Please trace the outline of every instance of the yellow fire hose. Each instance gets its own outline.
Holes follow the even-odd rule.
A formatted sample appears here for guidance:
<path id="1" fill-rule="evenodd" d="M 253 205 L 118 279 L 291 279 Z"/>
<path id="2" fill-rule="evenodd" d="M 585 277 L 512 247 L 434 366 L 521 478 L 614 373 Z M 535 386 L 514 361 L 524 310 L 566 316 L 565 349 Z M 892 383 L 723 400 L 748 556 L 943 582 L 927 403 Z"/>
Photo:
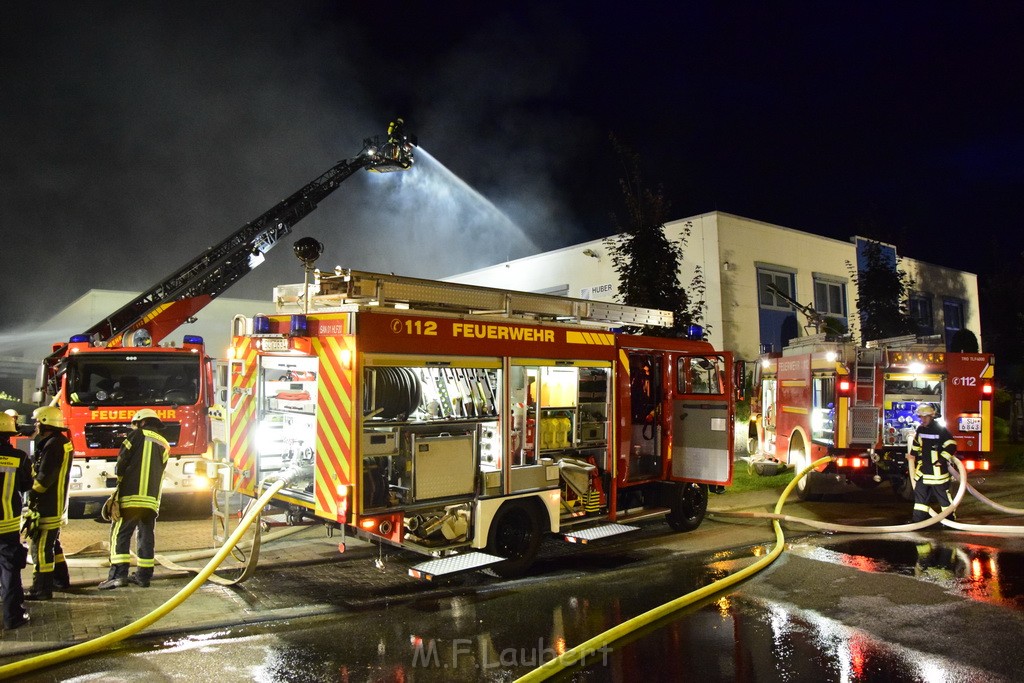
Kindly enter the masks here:
<path id="1" fill-rule="evenodd" d="M 972 525 L 956 523 L 946 518 L 956 510 L 968 488 L 981 500 L 1002 511 L 1015 515 L 1024 511 L 1005 507 L 988 500 L 967 483 L 967 473 L 961 461 L 955 458 L 951 459 L 959 471 L 959 487 L 950 505 L 939 513 L 932 512 L 932 518 L 920 522 L 900 525 L 866 527 L 825 523 L 816 520 L 780 514 L 782 507 L 799 480 L 812 470 L 832 460 L 830 456 L 813 462 L 798 472 L 782 492 L 772 513 L 719 512 L 710 514 L 718 516 L 764 518 L 771 520 L 776 536 L 775 545 L 769 554 L 742 570 L 630 619 L 578 645 L 518 679 L 515 683 L 529 683 L 545 680 L 591 656 L 618 640 L 680 609 L 708 597 L 765 569 L 781 555 L 785 541 L 780 521 L 796 522 L 819 529 L 852 533 L 889 533 L 915 531 L 940 522 L 952 528 L 968 530 L 981 530 L 993 533 L 1024 534 L 1024 527 L 1016 526 Z"/>
<path id="2" fill-rule="evenodd" d="M 678 610 L 710 596 L 766 568 L 780 556 L 783 550 L 785 539 L 778 519 L 771 519 L 775 534 L 775 545 L 769 554 L 747 567 L 733 574 L 630 619 L 586 641 L 519 678 L 515 683 L 530 683 L 544 680 L 594 654 L 617 640 Z M 832 459 L 824 458 L 809 465 L 798 473 L 783 491 L 775 507 L 775 515 L 779 513 L 786 499 L 802 476 L 814 468 Z"/>
<path id="3" fill-rule="evenodd" d="M 141 631 L 165 616 L 183 602 L 199 588 L 228 556 L 250 526 L 259 516 L 264 506 L 269 502 L 270 498 L 286 485 L 287 481 L 282 479 L 271 485 L 256 502 L 231 535 L 206 566 L 185 586 L 162 605 L 140 619 L 112 632 L 91 640 L 0 667 L 0 680 L 25 674 L 40 668 L 53 665 L 102 650 Z"/>

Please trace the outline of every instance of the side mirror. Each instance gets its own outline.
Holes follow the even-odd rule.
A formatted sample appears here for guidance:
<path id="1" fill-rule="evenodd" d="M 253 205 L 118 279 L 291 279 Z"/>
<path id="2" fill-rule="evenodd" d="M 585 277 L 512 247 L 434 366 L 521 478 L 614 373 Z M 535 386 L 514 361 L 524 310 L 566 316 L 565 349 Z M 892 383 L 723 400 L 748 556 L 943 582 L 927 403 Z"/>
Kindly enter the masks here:
<path id="1" fill-rule="evenodd" d="M 735 395 L 735 400 L 740 401 L 746 399 L 746 374 L 747 362 L 742 360 L 735 360 L 733 367 L 734 373 L 733 384 Z"/>

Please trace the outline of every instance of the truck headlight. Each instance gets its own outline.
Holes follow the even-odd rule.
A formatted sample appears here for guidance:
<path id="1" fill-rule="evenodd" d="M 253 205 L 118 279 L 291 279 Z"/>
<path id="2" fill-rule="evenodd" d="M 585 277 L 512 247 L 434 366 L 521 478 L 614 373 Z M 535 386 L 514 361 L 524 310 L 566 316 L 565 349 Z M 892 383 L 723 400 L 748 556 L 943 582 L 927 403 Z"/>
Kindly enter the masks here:
<path id="1" fill-rule="evenodd" d="M 196 462 L 192 461 L 184 463 L 182 470 L 183 475 L 195 475 L 196 471 Z"/>

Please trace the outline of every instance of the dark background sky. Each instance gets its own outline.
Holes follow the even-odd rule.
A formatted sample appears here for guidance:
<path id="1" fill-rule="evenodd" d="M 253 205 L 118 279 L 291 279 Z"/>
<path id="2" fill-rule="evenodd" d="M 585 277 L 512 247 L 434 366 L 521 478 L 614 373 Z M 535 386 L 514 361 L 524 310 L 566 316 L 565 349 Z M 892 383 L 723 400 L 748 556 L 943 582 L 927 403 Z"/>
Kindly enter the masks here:
<path id="1" fill-rule="evenodd" d="M 46 318 L 91 288 L 142 290 L 342 159 L 359 153 L 363 137 L 383 132 L 391 117 L 403 115 L 424 149 L 416 169 L 406 174 L 354 176 L 295 229 L 294 237 L 314 235 L 328 246 L 320 264 L 438 277 L 612 233 L 610 213 L 620 208 L 618 162 L 607 139 L 611 132 L 640 153 L 646 182 L 665 187 L 677 219 L 716 209 L 840 239 L 861 233 L 893 242 L 908 256 L 984 274 L 993 254 L 1020 259 L 1018 220 L 1024 208 L 1024 2 L 593 2 L 361 3 L 297 0 L 286 2 L 6 2 L 0 10 L 0 214 L 3 238 L 2 333 Z M 268 299 L 274 283 L 302 281 L 288 241 L 226 295 Z"/>

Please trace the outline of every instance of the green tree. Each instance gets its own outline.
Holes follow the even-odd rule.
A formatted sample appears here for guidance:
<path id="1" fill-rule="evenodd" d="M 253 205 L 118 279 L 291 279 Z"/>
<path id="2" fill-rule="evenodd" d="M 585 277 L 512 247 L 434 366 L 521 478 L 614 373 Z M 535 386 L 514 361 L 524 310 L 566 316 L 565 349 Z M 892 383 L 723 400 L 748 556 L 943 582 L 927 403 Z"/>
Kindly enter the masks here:
<path id="1" fill-rule="evenodd" d="M 864 251 L 865 268 L 859 269 L 847 262 L 857 293 L 856 303 L 858 308 L 861 337 L 862 342 L 916 333 L 917 327 L 915 320 L 908 314 L 908 293 L 913 284 L 905 272 L 898 269 L 897 264 L 887 258 L 880 243 L 867 240 Z"/>
<path id="2" fill-rule="evenodd" d="M 668 240 L 664 229 L 670 206 L 661 186 L 655 189 L 645 187 L 642 181 L 639 156 L 612 137 L 612 143 L 624 167 L 624 175 L 619 181 L 625 202 L 625 216 L 613 216 L 616 234 L 604 240 L 619 278 L 618 295 L 621 302 L 629 305 L 671 311 L 674 317 L 673 327 L 669 329 L 652 327 L 642 330 L 648 334 L 662 336 L 685 336 L 690 325 L 702 325 L 706 308 L 706 285 L 701 267 L 697 268 L 688 291 L 681 286 L 679 276 L 685 248 L 692 226 L 688 222 L 679 241 Z"/>

